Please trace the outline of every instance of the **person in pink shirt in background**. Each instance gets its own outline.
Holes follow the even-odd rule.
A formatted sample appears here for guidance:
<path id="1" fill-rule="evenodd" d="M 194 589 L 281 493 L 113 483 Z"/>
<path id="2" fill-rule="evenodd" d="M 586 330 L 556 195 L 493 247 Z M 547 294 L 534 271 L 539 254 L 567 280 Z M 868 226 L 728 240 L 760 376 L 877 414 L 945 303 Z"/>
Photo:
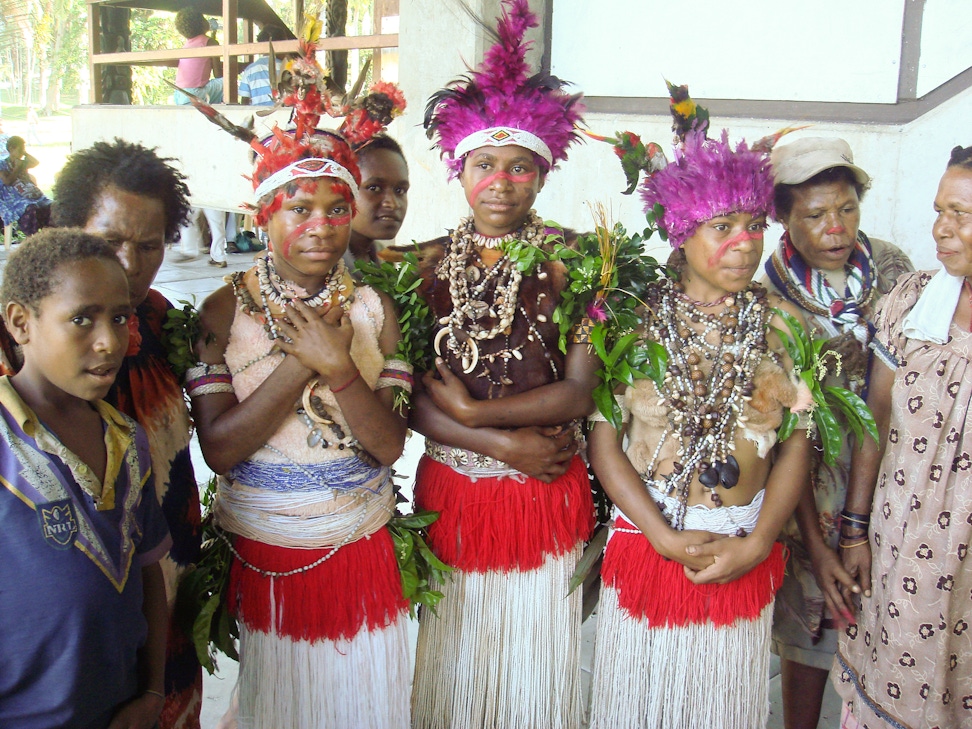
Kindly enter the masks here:
<path id="1" fill-rule="evenodd" d="M 179 59 L 175 83 L 179 87 L 209 103 L 223 103 L 223 89 L 222 68 L 219 59 L 214 57 L 200 57 Z M 183 49 L 199 48 L 211 45 L 218 45 L 217 41 L 209 35 L 210 27 L 202 13 L 195 9 L 186 7 L 176 13 L 175 22 L 177 31 L 187 39 Z M 189 98 L 180 91 L 175 91 L 173 98 L 174 104 L 190 104 Z"/>

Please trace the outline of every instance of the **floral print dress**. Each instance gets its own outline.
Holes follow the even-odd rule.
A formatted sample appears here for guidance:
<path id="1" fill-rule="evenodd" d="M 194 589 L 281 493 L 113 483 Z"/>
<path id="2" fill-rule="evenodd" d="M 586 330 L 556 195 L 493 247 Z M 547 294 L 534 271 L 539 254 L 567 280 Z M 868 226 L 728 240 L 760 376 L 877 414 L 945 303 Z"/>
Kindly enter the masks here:
<path id="1" fill-rule="evenodd" d="M 839 692 L 861 727 L 902 727 L 917 729 L 972 727 L 972 560 L 967 559 L 972 530 L 972 334 L 951 323 L 948 341 L 942 345 L 904 337 L 902 323 L 933 275 L 927 271 L 904 276 L 885 301 L 879 314 L 877 339 L 898 362 L 891 396 L 891 423 L 871 513 L 872 598 L 864 598 L 857 625 L 847 629 L 840 639 L 834 675 Z"/>

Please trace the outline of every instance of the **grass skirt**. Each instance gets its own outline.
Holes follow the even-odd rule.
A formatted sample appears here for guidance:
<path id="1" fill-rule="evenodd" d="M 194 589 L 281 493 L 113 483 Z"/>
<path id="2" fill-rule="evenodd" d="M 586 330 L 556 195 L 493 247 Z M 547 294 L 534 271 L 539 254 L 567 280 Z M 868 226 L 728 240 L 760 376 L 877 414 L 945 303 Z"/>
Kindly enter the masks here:
<path id="1" fill-rule="evenodd" d="M 550 485 L 530 478 L 469 478 L 440 463 L 424 457 L 417 477 L 416 502 L 423 508 L 441 511 L 440 519 L 430 528 L 430 544 L 439 557 L 457 568 L 445 585 L 437 616 L 424 609 L 421 615 L 412 700 L 413 726 L 419 729 L 522 729 L 528 727 L 575 729 L 581 726 L 583 713 L 580 677 L 580 635 L 581 591 L 567 596 L 569 581 L 594 521 L 588 476 L 581 459 L 576 459 L 566 474 Z"/>
<path id="2" fill-rule="evenodd" d="M 316 567 L 291 575 L 271 578 L 233 561 L 229 601 L 240 622 L 239 729 L 380 729 L 409 727 L 408 693 L 410 680 L 406 626 L 406 607 L 390 536 L 385 528 L 370 536 L 347 545 Z M 239 538 L 234 543 L 244 560 L 264 571 L 285 572 L 310 565 L 331 549 L 292 549 Z"/>
<path id="3" fill-rule="evenodd" d="M 694 585 L 685 577 L 681 564 L 662 558 L 643 535 L 614 531 L 607 547 L 602 574 L 604 582 L 600 595 L 592 686 L 591 729 L 692 729 L 702 726 L 712 729 L 757 729 L 766 725 L 769 713 L 768 687 L 773 601 L 782 579 L 784 566 L 781 546 L 776 544 L 767 559 L 743 577 L 725 585 Z M 622 519 L 618 526 L 629 527 Z"/>

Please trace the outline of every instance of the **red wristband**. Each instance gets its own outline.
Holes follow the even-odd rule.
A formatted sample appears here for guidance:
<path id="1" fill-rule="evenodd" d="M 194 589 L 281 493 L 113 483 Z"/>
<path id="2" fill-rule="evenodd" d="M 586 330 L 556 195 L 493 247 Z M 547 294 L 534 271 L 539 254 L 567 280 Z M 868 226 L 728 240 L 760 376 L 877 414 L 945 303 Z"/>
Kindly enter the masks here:
<path id="1" fill-rule="evenodd" d="M 356 381 L 360 376 L 360 371 L 358 371 L 352 378 L 342 385 L 336 388 L 332 387 L 331 391 L 334 395 L 346 389 Z"/>

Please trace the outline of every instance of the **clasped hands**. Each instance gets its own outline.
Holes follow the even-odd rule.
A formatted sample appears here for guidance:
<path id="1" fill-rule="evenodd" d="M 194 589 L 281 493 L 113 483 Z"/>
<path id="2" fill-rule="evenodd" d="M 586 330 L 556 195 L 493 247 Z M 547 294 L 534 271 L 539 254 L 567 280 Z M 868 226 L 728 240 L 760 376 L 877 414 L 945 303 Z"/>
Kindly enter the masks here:
<path id="1" fill-rule="evenodd" d="M 278 326 L 283 337 L 276 340 L 276 346 L 286 354 L 293 357 L 307 370 L 308 379 L 316 377 L 327 386 L 340 386 L 354 376 L 357 370 L 350 353 L 354 332 L 352 323 L 341 306 L 332 306 L 320 309 L 310 307 L 302 301 L 296 299 L 287 305 L 286 316 L 278 321 Z"/>

